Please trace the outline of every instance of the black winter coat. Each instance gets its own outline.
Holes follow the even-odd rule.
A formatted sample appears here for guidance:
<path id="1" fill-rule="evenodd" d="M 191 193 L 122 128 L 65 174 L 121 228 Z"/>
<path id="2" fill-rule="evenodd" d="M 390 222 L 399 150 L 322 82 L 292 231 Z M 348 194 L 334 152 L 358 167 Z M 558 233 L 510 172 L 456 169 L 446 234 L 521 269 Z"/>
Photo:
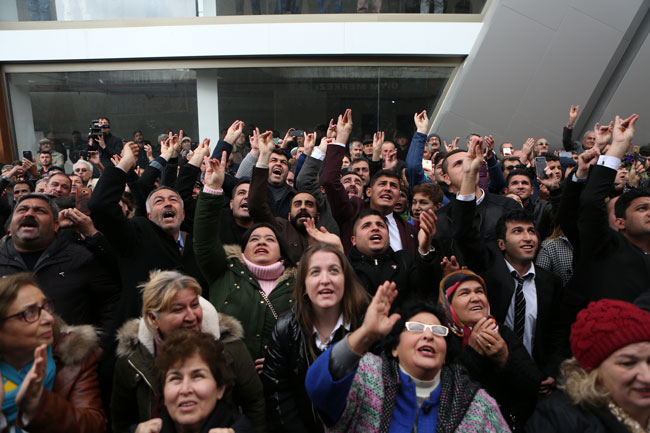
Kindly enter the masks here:
<path id="1" fill-rule="evenodd" d="M 116 313 L 120 292 L 117 280 L 96 258 L 88 249 L 71 241 L 69 237 L 58 235 L 49 247 L 42 253 L 33 270 L 28 269 L 20 254 L 16 250 L 10 237 L 6 236 L 0 240 L 0 276 L 11 275 L 22 272 L 34 272 L 42 291 L 47 297 L 55 302 L 55 311 L 67 323 L 71 325 L 91 324 L 98 327 L 102 332 L 102 345 L 104 349 L 112 345 L 112 337 L 118 326 Z"/>
<path id="2" fill-rule="evenodd" d="M 526 426 L 526 432 L 532 433 L 629 433 L 628 429 L 605 407 L 594 408 L 589 410 L 573 405 L 563 391 L 556 390 L 547 399 L 540 403 Z"/>
<path id="3" fill-rule="evenodd" d="M 90 203 L 91 215 L 96 226 L 105 236 L 119 255 L 118 260 L 121 275 L 122 291 L 119 312 L 121 322 L 141 316 L 142 300 L 137 286 L 149 279 L 149 272 L 156 269 L 165 270 L 176 270 L 196 278 L 203 287 L 204 295 L 208 295 L 208 287 L 199 270 L 195 259 L 191 233 L 187 234 L 183 251 L 180 252 L 175 239 L 145 217 L 135 217 L 128 219 L 124 216 L 118 203 L 124 190 L 128 175 L 119 168 L 109 167 L 103 173 L 93 193 Z"/>
<path id="4" fill-rule="evenodd" d="M 293 311 L 287 311 L 279 317 L 270 342 L 264 364 L 264 372 L 262 378 L 266 397 L 269 432 L 315 433 L 323 431 L 322 423 L 305 390 L 305 379 L 307 370 L 314 360 L 309 354 L 308 344 L 313 345 L 313 349 L 317 357 L 322 352 L 315 347 L 312 336 L 307 340 L 299 324 Z M 346 333 L 345 329 L 341 327 L 335 334 L 332 344 L 342 339 Z"/>
<path id="5" fill-rule="evenodd" d="M 536 407 L 540 383 L 545 377 L 539 369 L 515 333 L 507 327 L 499 325 L 499 333 L 508 347 L 509 356 L 503 369 L 487 357 L 481 355 L 468 345 L 462 349 L 462 339 L 452 334 L 448 339 L 448 360 L 450 355 L 454 358 L 452 362 L 460 363 L 466 368 L 470 377 L 476 381 L 496 400 L 505 419 L 513 431 L 521 432 L 528 419 Z"/>
<path id="6" fill-rule="evenodd" d="M 207 419 L 199 432 L 200 433 L 207 433 L 214 428 L 231 428 L 237 433 L 255 433 L 253 426 L 245 416 L 237 414 L 234 408 L 222 401 L 217 401 L 216 406 Z M 174 422 L 165 409 L 161 415 L 163 423 L 160 433 L 177 433 Z"/>
<path id="7" fill-rule="evenodd" d="M 367 256 L 358 251 L 357 247 L 352 247 L 348 255 L 351 264 L 362 285 L 370 295 L 374 296 L 378 287 L 386 281 L 395 281 L 399 295 L 392 305 L 398 306 L 411 295 L 437 303 L 438 297 L 439 284 L 442 277 L 442 271 L 440 267 L 440 259 L 436 251 L 432 252 L 424 259 L 418 254 L 415 263 L 411 258 L 409 251 L 405 249 L 395 252 L 389 247 L 387 251 L 376 259 Z"/>

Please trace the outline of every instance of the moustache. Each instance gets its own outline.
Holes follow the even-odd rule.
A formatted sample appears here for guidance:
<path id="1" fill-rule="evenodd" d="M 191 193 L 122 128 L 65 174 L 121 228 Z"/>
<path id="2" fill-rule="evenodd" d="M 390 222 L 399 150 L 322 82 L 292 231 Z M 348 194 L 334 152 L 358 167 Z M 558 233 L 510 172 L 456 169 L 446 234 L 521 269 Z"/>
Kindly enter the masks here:
<path id="1" fill-rule="evenodd" d="M 20 226 L 29 225 L 39 226 L 38 222 L 35 217 L 28 215 L 21 220 Z"/>

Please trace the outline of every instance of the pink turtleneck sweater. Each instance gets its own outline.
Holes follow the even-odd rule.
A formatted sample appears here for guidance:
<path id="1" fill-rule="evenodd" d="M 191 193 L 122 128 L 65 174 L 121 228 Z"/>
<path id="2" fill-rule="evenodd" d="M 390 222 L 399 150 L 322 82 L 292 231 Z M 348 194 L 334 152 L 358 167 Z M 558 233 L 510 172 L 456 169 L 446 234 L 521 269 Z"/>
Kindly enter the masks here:
<path id="1" fill-rule="evenodd" d="M 283 262 L 279 261 L 270 265 L 256 265 L 250 261 L 242 254 L 243 260 L 247 267 L 254 275 L 257 279 L 260 286 L 264 293 L 268 296 L 275 287 L 276 280 L 281 276 L 285 269 Z"/>

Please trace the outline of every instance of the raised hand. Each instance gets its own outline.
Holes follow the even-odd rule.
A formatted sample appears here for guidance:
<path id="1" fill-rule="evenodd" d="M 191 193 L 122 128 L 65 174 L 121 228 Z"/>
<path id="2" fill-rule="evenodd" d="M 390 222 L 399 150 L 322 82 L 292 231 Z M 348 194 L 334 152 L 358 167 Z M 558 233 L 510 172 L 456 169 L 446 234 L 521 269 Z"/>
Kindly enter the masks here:
<path id="1" fill-rule="evenodd" d="M 637 114 L 634 114 L 623 120 L 620 116 L 616 116 L 612 133 L 612 143 L 606 155 L 618 157 L 620 160 L 627 151 L 631 145 L 635 130 L 635 124 L 639 117 Z"/>
<path id="2" fill-rule="evenodd" d="M 47 358 L 47 344 L 42 344 L 35 349 L 34 354 L 34 361 L 32 366 L 24 379 L 16 396 L 16 403 L 19 408 L 29 420 L 37 408 L 43 393 L 43 382 L 46 376 Z"/>
<path id="3" fill-rule="evenodd" d="M 145 152 L 146 156 L 149 161 L 153 161 L 154 159 L 152 146 L 148 144 L 145 144 L 144 147 Z"/>
<path id="4" fill-rule="evenodd" d="M 192 155 L 188 162 L 190 164 L 196 167 L 200 167 L 202 162 L 206 156 L 210 155 L 210 138 L 205 138 L 202 142 L 192 153 Z"/>
<path id="5" fill-rule="evenodd" d="M 574 125 L 579 113 L 580 106 L 578 105 L 571 105 L 569 115 L 569 122 L 568 122 L 570 125 Z"/>
<path id="6" fill-rule="evenodd" d="M 384 142 L 385 134 L 383 131 L 378 131 L 373 134 L 373 149 L 372 160 L 375 161 L 379 161 L 381 154 L 381 149 Z"/>
<path id="7" fill-rule="evenodd" d="M 459 264 L 455 255 L 452 255 L 450 258 L 444 257 L 440 264 L 441 265 L 443 277 L 462 268 Z"/>
<path id="8" fill-rule="evenodd" d="M 387 170 L 396 170 L 398 162 L 397 153 L 397 149 L 393 149 L 393 150 L 389 152 L 386 156 L 386 160 L 384 161 L 383 168 Z"/>
<path id="9" fill-rule="evenodd" d="M 483 350 L 484 354 L 496 362 L 501 367 L 505 366 L 509 355 L 509 351 L 507 345 L 498 332 L 498 328 L 492 318 L 484 318 L 479 320 L 472 330 L 472 333 L 478 332 L 478 343 Z"/>
<path id="10" fill-rule="evenodd" d="M 303 143 L 304 148 L 303 152 L 308 155 L 311 155 L 313 151 L 314 145 L 315 147 L 316 132 L 315 132 L 308 134 L 305 131 L 304 136 L 304 145 Z"/>
<path id="11" fill-rule="evenodd" d="M 348 343 L 353 351 L 358 354 L 365 354 L 374 343 L 380 340 L 389 334 L 395 324 L 400 318 L 399 314 L 390 314 L 390 308 L 398 293 L 395 282 L 389 282 L 387 281 L 379 286 L 367 310 L 361 327 L 348 336 Z"/>
<path id="12" fill-rule="evenodd" d="M 599 147 L 595 146 L 590 149 L 580 154 L 578 158 L 578 166 L 575 174 L 578 179 L 583 179 L 587 178 L 589 171 L 589 166 L 596 164 L 601 153 Z"/>
<path id="13" fill-rule="evenodd" d="M 534 138 L 528 138 L 524 144 L 522 146 L 522 157 L 521 155 L 520 160 L 524 165 L 528 160 L 532 159 L 534 144 L 535 146 L 535 142 Z"/>
<path id="14" fill-rule="evenodd" d="M 612 134 L 614 122 L 611 120 L 608 126 L 602 126 L 597 122 L 594 127 L 595 140 L 595 144 L 602 152 L 605 148 L 611 139 L 612 138 Z"/>
<path id="15" fill-rule="evenodd" d="M 347 108 L 343 115 L 339 115 L 336 128 L 336 142 L 344 144 L 347 144 L 347 142 L 351 133 L 353 124 L 352 121 L 352 114 L 351 109 Z"/>
<path id="16" fill-rule="evenodd" d="M 472 172 L 477 174 L 483 161 L 483 138 L 476 136 L 472 136 L 469 143 L 468 148 L 467 156 L 463 162 L 463 172 L 466 173 Z"/>
<path id="17" fill-rule="evenodd" d="M 446 152 L 450 152 L 456 149 L 458 149 L 458 144 L 460 140 L 460 137 L 456 137 L 452 142 L 448 144 L 444 139 L 443 142 Z"/>
<path id="18" fill-rule="evenodd" d="M 416 126 L 417 132 L 424 134 L 428 133 L 429 119 L 426 110 L 424 110 L 420 113 L 415 113 L 414 118 L 414 122 Z"/>
<path id="19" fill-rule="evenodd" d="M 257 157 L 259 156 L 259 140 L 260 132 L 258 127 L 256 127 L 253 131 L 253 135 L 248 137 L 251 145 L 251 154 L 252 154 Z"/>
<path id="20" fill-rule="evenodd" d="M 235 120 L 228 129 L 224 139 L 228 144 L 234 145 L 240 136 L 242 135 L 244 126 L 245 126 L 244 122 L 239 120 Z"/>
<path id="21" fill-rule="evenodd" d="M 420 228 L 418 232 L 418 245 L 420 254 L 427 254 L 431 248 L 433 239 L 436 233 L 437 216 L 433 210 L 429 209 L 420 214 Z"/>
<path id="22" fill-rule="evenodd" d="M 638 187 L 641 181 L 641 175 L 646 171 L 644 165 L 640 160 L 636 160 L 632 166 L 629 173 L 629 178 L 628 182 L 630 186 L 634 187 Z"/>
<path id="23" fill-rule="evenodd" d="M 334 124 L 334 120 L 333 117 L 330 121 L 326 134 L 327 138 L 336 138 L 337 130 L 337 124 Z"/>
<path id="24" fill-rule="evenodd" d="M 282 142 L 280 145 L 281 150 L 282 149 L 286 149 L 288 147 L 289 143 L 290 142 L 294 140 L 294 139 L 295 138 L 290 135 L 292 131 L 295 131 L 295 128 L 289 128 L 286 133 Z"/>
<path id="25" fill-rule="evenodd" d="M 60 210 L 58 218 L 60 222 L 60 228 L 71 227 L 86 237 L 91 236 L 98 232 L 93 223 L 92 219 L 87 215 L 75 208 L 69 208 Z"/>
<path id="26" fill-rule="evenodd" d="M 106 146 L 103 135 L 104 134 L 100 134 L 95 140 L 102 149 L 105 149 L 106 147 Z"/>
<path id="27" fill-rule="evenodd" d="M 484 145 L 485 143 L 485 149 L 484 156 L 487 160 L 488 159 L 493 155 L 495 142 L 493 138 L 491 135 L 483 137 Z"/>
<path id="28" fill-rule="evenodd" d="M 152 419 L 138 424 L 136 428 L 135 433 L 159 433 L 162 429 L 162 418 L 154 418 Z"/>
<path id="29" fill-rule="evenodd" d="M 272 153 L 275 147 L 273 140 L 273 135 L 272 131 L 267 131 L 262 134 L 258 136 L 258 145 L 260 154 L 259 157 L 258 162 L 268 165 Z"/>
<path id="30" fill-rule="evenodd" d="M 174 134 L 171 138 L 171 158 L 173 158 L 177 157 L 180 151 L 181 147 L 181 143 L 184 135 L 183 134 L 183 130 L 179 130 L 179 134 Z"/>
<path id="31" fill-rule="evenodd" d="M 123 146 L 120 162 L 117 165 L 121 168 L 127 173 L 135 167 L 137 160 L 137 155 L 139 151 L 139 146 L 132 141 L 130 141 Z"/>
<path id="32" fill-rule="evenodd" d="M 318 148 L 323 154 L 326 154 L 327 150 L 327 146 L 335 142 L 335 138 L 322 137 L 319 145 Z"/>
<path id="33" fill-rule="evenodd" d="M 538 177 L 537 180 L 539 183 L 543 185 L 550 191 L 560 188 L 560 181 L 553 173 L 551 169 L 547 166 L 544 170 L 546 176 L 547 177 L 543 179 Z"/>
<path id="34" fill-rule="evenodd" d="M 343 246 L 339 237 L 335 234 L 328 232 L 325 227 L 316 228 L 315 224 L 315 220 L 312 218 L 308 218 L 304 225 L 307 233 L 310 238 L 313 242 L 322 242 L 336 247 L 343 252 L 344 251 Z"/>
<path id="35" fill-rule="evenodd" d="M 101 159 L 100 161 L 99 151 L 89 151 L 88 154 L 89 156 L 88 161 L 92 164 L 96 166 L 101 166 Z"/>
<path id="36" fill-rule="evenodd" d="M 204 157 L 206 168 L 204 179 L 205 185 L 212 189 L 218 190 L 222 187 L 225 175 L 225 169 L 227 161 L 226 151 L 223 151 L 221 157 L 220 161 L 215 158 L 211 159 L 207 156 Z"/>

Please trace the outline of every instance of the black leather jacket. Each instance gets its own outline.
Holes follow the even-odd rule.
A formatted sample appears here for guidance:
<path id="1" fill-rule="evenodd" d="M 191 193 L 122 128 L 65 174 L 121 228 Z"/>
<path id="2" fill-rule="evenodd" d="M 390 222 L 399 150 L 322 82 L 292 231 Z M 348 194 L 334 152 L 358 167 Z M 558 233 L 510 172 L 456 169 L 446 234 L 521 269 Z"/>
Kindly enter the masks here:
<path id="1" fill-rule="evenodd" d="M 313 336 L 306 337 L 299 324 L 293 311 L 287 311 L 279 317 L 270 342 L 264 364 L 264 372 L 262 377 L 267 405 L 268 429 L 272 432 L 291 432 L 316 433 L 324 431 L 321 421 L 306 392 L 304 383 L 307 370 L 314 360 L 309 353 L 308 344 L 314 344 Z M 342 326 L 336 333 L 331 345 L 344 337 L 346 331 Z M 322 352 L 314 346 L 313 349 L 317 357 Z"/>

